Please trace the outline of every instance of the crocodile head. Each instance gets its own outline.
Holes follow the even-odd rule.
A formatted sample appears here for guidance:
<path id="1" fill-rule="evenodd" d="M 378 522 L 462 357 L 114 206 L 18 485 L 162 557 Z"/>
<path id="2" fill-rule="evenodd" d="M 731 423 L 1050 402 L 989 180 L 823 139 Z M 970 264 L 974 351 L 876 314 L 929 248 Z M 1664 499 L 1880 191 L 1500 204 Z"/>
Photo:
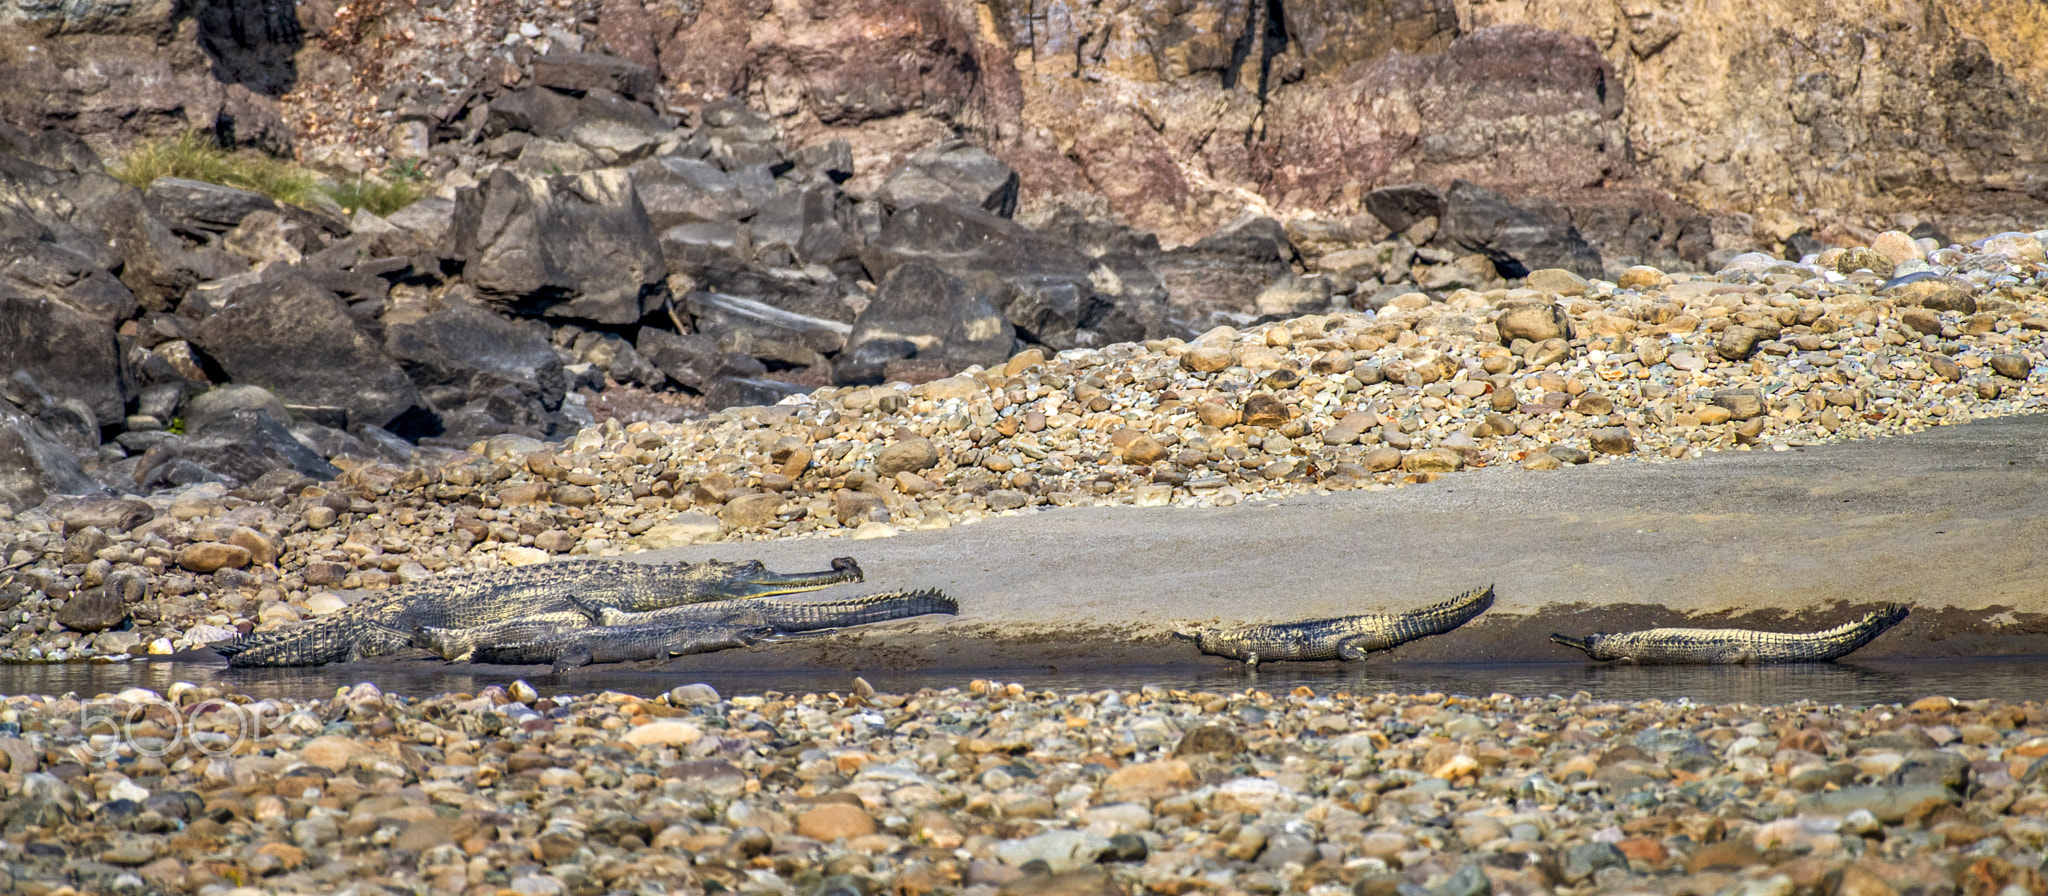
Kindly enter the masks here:
<path id="1" fill-rule="evenodd" d="M 740 599 L 811 591 L 838 584 L 863 581 L 864 574 L 856 561 L 849 557 L 833 559 L 829 571 L 802 573 L 776 573 L 757 560 L 738 563 L 707 562 L 693 567 L 690 574 L 703 577 L 703 583 L 712 585 L 717 593 L 729 599 Z"/>

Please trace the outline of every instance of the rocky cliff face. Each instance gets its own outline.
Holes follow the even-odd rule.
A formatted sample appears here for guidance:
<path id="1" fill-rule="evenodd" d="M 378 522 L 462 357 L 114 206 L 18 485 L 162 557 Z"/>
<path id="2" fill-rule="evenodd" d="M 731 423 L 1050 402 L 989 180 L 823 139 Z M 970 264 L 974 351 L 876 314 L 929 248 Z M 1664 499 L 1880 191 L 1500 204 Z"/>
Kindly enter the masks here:
<path id="1" fill-rule="evenodd" d="M 2041 51 L 2048 42 L 2048 7 L 2024 0 L 1945 4 L 1795 0 L 1783 3 L 1726 5 L 1649 0 L 1460 0 L 1458 21 L 1471 30 L 1519 23 L 1584 36 L 1613 67 L 1627 93 L 1626 137 L 1642 175 L 1701 208 L 1743 211 L 1756 215 L 1765 236 L 1780 238 L 1817 222 L 1853 231 L 1861 223 L 1910 213 L 1968 233 L 1999 229 L 2007 216 L 2034 216 L 2048 196 L 2048 68 Z"/>
<path id="2" fill-rule="evenodd" d="M 793 146 L 847 138 L 860 174 L 847 188 L 863 195 L 914 152 L 963 133 L 1019 170 L 1026 221 L 1058 206 L 1108 213 L 1174 243 L 1191 242 L 1253 209 L 1283 218 L 1309 215 L 1364 224 L 1364 193 L 1387 184 L 1471 180 L 1574 221 L 1606 255 L 1703 263 L 1713 250 L 1778 249 L 1803 230 L 1838 243 L 1925 219 L 1963 236 L 2024 224 L 2048 204 L 2048 66 L 2040 62 L 2048 11 L 2026 0 L 1951 5 L 1803 0 L 1750 9 L 1668 0 L 1080 0 L 833 0 L 829 2 L 592 0 L 577 4 L 307 0 L 295 5 L 0 2 L 0 80 L 35 87 L 0 98 L 0 118 L 28 128 L 57 123 L 109 148 L 128 135 L 199 126 L 279 147 L 296 135 L 301 156 L 340 165 L 431 153 L 475 104 L 465 95 L 499 86 L 539 52 L 557 49 L 609 51 L 656 71 L 676 112 L 733 97 L 766 114 Z"/>
<path id="3" fill-rule="evenodd" d="M 1194 336 L 1222 323 L 1504 296 L 1530 274 L 1623 280 L 1631 265 L 1716 270 L 1752 249 L 1790 258 L 1889 235 L 1894 252 L 1821 262 L 1841 276 L 2005 229 L 2036 230 L 2048 210 L 2048 67 L 2036 61 L 2048 13 L 2014 0 L 1950 9 L 1876 2 L 1795 0 L 1761 11 L 1633 0 L 817 0 L 311 0 L 281 4 L 0 0 L 0 97 L 0 344 L 0 452 L 39 472 L 1 505 L 94 481 L 121 490 L 210 481 L 249 483 L 279 471 L 326 477 L 348 457 L 407 457 L 419 445 L 458 452 L 492 437 L 550 438 L 656 391 L 694 410 L 771 403 L 824 385 L 929 380 L 1015 354 Z M 139 190 L 112 179 L 101 161 L 140 137 L 191 130 L 283 153 L 339 176 L 401 163 L 430 177 L 435 194 L 388 217 L 295 207 L 219 185 L 163 177 Z"/>

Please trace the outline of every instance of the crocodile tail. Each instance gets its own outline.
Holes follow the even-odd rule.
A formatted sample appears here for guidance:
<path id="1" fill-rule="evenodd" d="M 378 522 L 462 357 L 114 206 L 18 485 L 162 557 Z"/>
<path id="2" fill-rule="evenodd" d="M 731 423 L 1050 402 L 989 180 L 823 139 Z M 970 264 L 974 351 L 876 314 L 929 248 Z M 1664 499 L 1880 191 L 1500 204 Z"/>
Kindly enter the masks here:
<path id="1" fill-rule="evenodd" d="M 1494 602 L 1493 586 L 1489 585 L 1465 593 L 1453 599 L 1400 616 L 1397 626 L 1401 641 L 1450 632 L 1489 610 Z"/>
<path id="2" fill-rule="evenodd" d="M 1826 631 L 1815 633 L 1811 638 L 1819 649 L 1810 658 L 1815 661 L 1829 661 L 1843 657 L 1861 648 L 1906 618 L 1910 611 L 1905 605 L 1888 604 L 1858 620 Z"/>
<path id="3" fill-rule="evenodd" d="M 929 614 L 958 615 L 958 602 L 937 589 L 903 592 L 888 592 L 832 601 L 796 602 L 761 607 L 769 622 L 782 633 L 797 633 L 890 621 Z"/>
<path id="4" fill-rule="evenodd" d="M 223 644 L 214 645 L 211 649 L 227 658 L 229 667 L 308 666 L 346 660 L 361 632 L 360 621 L 350 618 L 329 618 L 274 631 L 249 634 Z"/>

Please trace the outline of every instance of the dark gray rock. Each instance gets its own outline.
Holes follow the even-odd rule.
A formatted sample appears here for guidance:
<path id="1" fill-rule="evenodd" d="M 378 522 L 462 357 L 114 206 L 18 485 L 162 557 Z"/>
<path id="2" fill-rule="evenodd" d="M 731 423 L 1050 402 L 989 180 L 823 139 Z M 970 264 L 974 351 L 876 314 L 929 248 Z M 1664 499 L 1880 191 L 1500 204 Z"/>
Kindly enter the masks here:
<path id="1" fill-rule="evenodd" d="M 52 494 L 104 494 L 104 489 L 85 473 L 74 454 L 60 443 L 51 431 L 33 416 L 9 401 L 0 398 L 0 505 L 16 511 L 40 505 Z"/>
<path id="2" fill-rule="evenodd" d="M 0 379 L 0 398 L 26 412 L 45 427 L 45 431 L 61 445 L 82 458 L 90 458 L 100 444 L 100 426 L 91 407 L 79 398 L 54 396 L 42 389 L 28 369 L 17 369 L 11 375 Z"/>
<path id="3" fill-rule="evenodd" d="M 56 621 L 68 629 L 84 633 L 94 633 L 114 628 L 126 621 L 128 612 L 120 591 L 110 583 L 75 593 L 56 614 Z"/>
<path id="4" fill-rule="evenodd" d="M 734 99 L 704 107 L 701 118 L 701 126 L 693 136 L 691 143 L 703 148 L 700 157 L 709 159 L 730 172 L 756 167 L 778 171 L 785 169 L 788 164 L 781 151 L 782 136 L 776 125 L 766 117 Z"/>
<path id="5" fill-rule="evenodd" d="M 1090 278 L 1100 295 L 1110 300 L 1112 306 L 1089 325 L 1104 342 L 1131 342 L 1171 335 L 1193 335 L 1176 331 L 1168 332 L 1168 290 L 1153 266 L 1161 252 L 1157 236 L 1113 222 L 1090 218 L 1070 210 L 1062 210 L 1038 228 L 1039 232 L 1068 243 L 1094 263 Z"/>
<path id="6" fill-rule="evenodd" d="M 155 517 L 155 511 L 151 505 L 142 500 L 105 495 L 87 495 L 83 496 L 57 496 L 50 499 L 43 505 L 46 510 L 58 518 L 66 535 L 92 528 L 107 532 L 125 532 Z"/>
<path id="7" fill-rule="evenodd" d="M 1071 246 L 979 208 L 958 204 L 926 204 L 898 211 L 883 226 L 881 236 L 862 252 L 862 260 L 874 281 L 883 282 L 896 267 L 913 260 L 923 260 L 958 278 L 988 275 L 1012 287 L 1008 296 L 999 300 L 998 307 L 1023 339 L 1059 349 L 1098 344 L 1102 338 L 1090 328 L 1115 309 L 1113 297 L 1098 293 L 1092 275 L 1095 265 Z"/>
<path id="8" fill-rule="evenodd" d="M 384 315 L 384 351 L 400 364 L 435 411 L 447 412 L 488 397 L 509 386 L 530 409 L 515 416 L 521 419 L 545 419 L 559 408 L 567 386 L 561 358 L 538 325 L 516 323 L 474 301 L 468 287 L 457 284 L 438 296 L 400 289 Z"/>
<path id="9" fill-rule="evenodd" d="M 536 85 L 580 96 L 595 90 L 606 90 L 637 102 L 650 103 L 658 98 L 659 78 L 655 72 L 644 66 L 612 56 L 590 53 L 557 51 L 534 59 L 533 75 Z"/>
<path id="10" fill-rule="evenodd" d="M 201 435 L 169 438 L 145 451 L 135 470 L 138 487 L 159 488 L 213 480 L 237 485 L 250 483 L 275 470 L 291 470 L 314 480 L 333 480 L 341 471 L 329 464 L 324 457 L 295 438 L 284 421 L 266 412 L 240 411 L 214 419 Z"/>
<path id="11" fill-rule="evenodd" d="M 367 458 L 377 456 L 376 452 L 361 441 L 343 430 L 308 422 L 300 421 L 292 425 L 289 430 L 294 439 L 328 460 L 344 456 Z"/>
<path id="12" fill-rule="evenodd" d="M 574 355 L 605 370 L 615 380 L 622 383 L 634 383 L 649 386 L 661 386 L 668 377 L 638 353 L 632 344 L 616 334 L 598 331 L 587 331 L 578 335 L 572 349 Z"/>
<path id="13" fill-rule="evenodd" d="M 856 319 L 846 347 L 835 368 L 840 382 L 879 382 L 886 362 L 909 358 L 946 360 L 963 367 L 975 364 L 995 366 L 1008 358 L 1015 339 L 1011 325 L 998 308 L 1012 289 L 986 273 L 971 280 L 956 277 L 926 261 L 911 261 L 890 271 L 873 300 Z"/>
<path id="14" fill-rule="evenodd" d="M 146 204 L 176 232 L 195 239 L 203 240 L 232 230 L 250 215 L 259 212 L 272 212 L 282 221 L 289 221 L 301 235 L 298 241 L 302 249 L 326 243 L 314 236 L 315 232 L 338 235 L 348 231 L 345 222 L 323 214 L 280 203 L 262 194 L 213 183 L 163 176 L 152 182 L 144 193 Z"/>
<path id="15" fill-rule="evenodd" d="M 564 415 L 544 410 L 518 386 L 507 384 L 469 402 L 451 412 L 441 414 L 439 420 L 441 430 L 435 445 L 466 447 L 476 441 L 496 435 L 508 433 L 538 438 L 556 438 L 570 427 Z"/>
<path id="16" fill-rule="evenodd" d="M 1465 865 L 1436 887 L 1430 888 L 1431 896 L 1489 896 L 1493 892 L 1492 883 L 1478 863 L 1471 863 Z"/>
<path id="17" fill-rule="evenodd" d="M 839 352 L 854 329 L 851 324 L 839 320 L 792 311 L 763 300 L 712 292 L 693 292 L 686 296 L 683 305 L 690 314 L 698 333 L 721 334 L 744 330 L 760 340 L 797 344 L 821 353 Z M 851 311 L 842 307 L 838 311 Z"/>
<path id="18" fill-rule="evenodd" d="M 1364 199 L 1365 209 L 1395 234 L 1405 233 L 1417 223 L 1429 218 L 1443 219 L 1446 207 L 1444 194 L 1431 185 L 1418 183 L 1386 186 L 1369 192 Z"/>
<path id="19" fill-rule="evenodd" d="M 143 308 L 159 312 L 171 310 L 191 288 L 202 282 L 223 279 L 248 269 L 247 261 L 215 247 L 193 248 L 144 202 L 141 192 L 131 189 L 105 196 L 91 214 L 106 240 L 123 248 L 120 278 L 133 292 Z"/>
<path id="20" fill-rule="evenodd" d="M 204 436 L 217 424 L 243 414 L 255 414 L 288 424 L 292 417 L 285 403 L 267 389 L 247 384 L 225 384 L 195 396 L 185 404 L 183 414 L 185 434 L 195 437 Z"/>
<path id="21" fill-rule="evenodd" d="M 347 407 L 352 422 L 386 423 L 417 403 L 417 390 L 397 363 L 385 355 L 380 346 L 351 319 L 344 304 L 332 294 L 296 277 L 237 290 L 233 299 L 201 321 L 201 346 L 235 382 L 264 387 L 288 404 Z"/>
<path id="22" fill-rule="evenodd" d="M 578 98 L 539 87 L 529 87 L 502 95 L 492 100 L 486 113 L 482 135 L 492 139 L 508 133 L 516 133 L 553 136 L 564 131 L 576 121 Z"/>
<path id="23" fill-rule="evenodd" d="M 828 183 L 842 184 L 854 175 L 854 161 L 849 141 L 842 139 L 836 139 L 827 142 L 807 145 L 799 149 L 791 160 L 795 164 L 798 175 L 811 183 L 820 184 Z"/>
<path id="24" fill-rule="evenodd" d="M 1971 771 L 1970 759 L 1959 754 L 1939 750 L 1921 749 L 1906 754 L 1904 761 L 1887 776 L 1886 783 L 1896 787 L 1906 787 L 1928 784 L 1938 784 L 1959 792 L 1965 792 L 1969 786 Z"/>
<path id="25" fill-rule="evenodd" d="M 652 108 L 604 88 L 590 88 L 580 97 L 537 86 L 504 94 L 491 101 L 481 134 L 488 139 L 509 133 L 524 133 L 547 138 L 562 138 L 579 123 L 594 121 L 613 121 L 647 131 L 663 129 L 668 126 Z"/>
<path id="26" fill-rule="evenodd" d="M 671 273 L 688 276 L 716 270 L 735 270 L 748 263 L 754 255 L 750 233 L 746 224 L 732 221 L 706 221 L 680 224 L 663 229 L 658 238 L 667 269 Z"/>
<path id="27" fill-rule="evenodd" d="M 725 354 L 719 347 L 717 339 L 700 333 L 681 334 L 653 327 L 642 327 L 635 347 L 641 355 L 675 381 L 688 389 L 701 393 L 705 391 L 707 385 L 718 373 Z"/>
<path id="28" fill-rule="evenodd" d="M 829 265 L 839 260 L 856 257 L 861 244 L 858 226 L 853 222 L 851 203 L 834 187 L 797 190 L 775 197 L 763 205 L 749 224 L 755 260 L 761 265 L 771 267 L 792 267 L 813 264 Z"/>
<path id="29" fill-rule="evenodd" d="M 1590 278 L 1603 276 L 1602 260 L 1568 220 L 1553 219 L 1517 206 L 1496 193 L 1464 180 L 1457 180 L 1446 194 L 1438 241 L 1489 257 L 1502 277 L 1523 278 L 1533 269 L 1564 268 Z"/>
<path id="30" fill-rule="evenodd" d="M 425 197 L 380 220 L 390 229 L 378 229 L 370 242 L 369 251 L 378 257 L 453 257 L 453 248 L 449 236 L 456 206 L 453 200 L 440 197 Z"/>
<path id="31" fill-rule="evenodd" d="M 86 408 L 99 426 L 118 423 L 135 388 L 118 347 L 114 328 L 137 313 L 135 297 L 119 280 L 84 255 L 50 243 L 14 240 L 0 243 L 0 256 L 7 260 L 0 268 L 0 360 L 0 376 L 25 369 L 40 387 L 59 400 L 74 399 Z"/>
<path id="32" fill-rule="evenodd" d="M 1005 218 L 1013 216 L 1018 205 L 1019 177 L 1016 171 L 979 147 L 956 139 L 919 151 L 890 174 L 875 196 L 891 208 L 899 210 L 926 203 L 961 203 L 978 207 Z"/>
<path id="33" fill-rule="evenodd" d="M 774 405 L 787 396 L 810 393 L 814 387 L 763 378 L 726 376 L 716 379 L 706 393 L 706 404 L 713 408 L 762 406 Z"/>
<path id="34" fill-rule="evenodd" d="M 1253 217 L 1213 234 L 1195 243 L 1168 251 L 1151 263 L 1167 292 L 1167 300 L 1176 315 L 1199 320 L 1213 313 L 1250 313 L 1260 292 L 1280 277 L 1293 273 L 1296 254 L 1281 224 L 1269 218 Z"/>
<path id="35" fill-rule="evenodd" d="M 739 181 L 713 163 L 677 156 L 665 156 L 639 162 L 632 167 L 634 188 L 653 227 L 659 231 L 683 224 L 705 222 L 735 222 L 753 215 L 757 210 L 756 204 L 741 188 Z"/>
<path id="36" fill-rule="evenodd" d="M 1628 865 L 1626 856 L 1612 843 L 1591 842 L 1578 844 L 1565 848 L 1559 860 L 1560 876 L 1564 882 L 1575 885 L 1591 878 L 1598 871 L 1604 868 L 1614 867 L 1626 869 Z"/>
<path id="37" fill-rule="evenodd" d="M 542 178 L 500 170 L 479 186 L 463 190 L 457 200 L 451 234 L 456 255 L 465 261 L 464 277 L 484 299 L 518 313 L 618 325 L 637 323 L 664 293 L 667 270 L 661 247 L 625 170 L 611 169 Z"/>

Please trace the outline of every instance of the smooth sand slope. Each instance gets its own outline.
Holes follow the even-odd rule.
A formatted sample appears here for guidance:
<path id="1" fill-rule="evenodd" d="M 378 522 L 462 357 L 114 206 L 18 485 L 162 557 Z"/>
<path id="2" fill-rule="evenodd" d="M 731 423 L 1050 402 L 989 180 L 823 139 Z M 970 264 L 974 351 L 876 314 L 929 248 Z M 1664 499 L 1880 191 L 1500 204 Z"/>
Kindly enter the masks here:
<path id="1" fill-rule="evenodd" d="M 1857 655 L 1863 658 L 2048 653 L 2048 414 L 1950 426 L 1894 439 L 1776 452 L 1734 452 L 1685 463 L 1591 465 L 1547 473 L 1495 468 L 1392 491 L 1343 493 L 1224 508 L 1069 508 L 996 518 L 971 525 L 873 540 L 797 540 L 711 545 L 651 553 L 646 559 L 761 558 L 777 569 L 818 568 L 831 556 L 854 555 L 869 573 L 860 590 L 939 586 L 960 600 L 963 616 L 892 625 L 828 638 L 675 661 L 681 668 L 926 668 L 1057 665 L 1063 668 L 1185 660 L 1192 648 L 1168 637 L 1173 628 L 1195 624 L 1402 611 L 1493 581 L 1500 597 L 1493 612 L 1457 632 L 1400 648 L 1367 662 L 1576 660 L 1577 656 L 1544 640 L 1546 634 L 1685 624 L 1795 629 L 1830 625 L 1882 601 L 1909 603 L 1915 615 Z"/>

